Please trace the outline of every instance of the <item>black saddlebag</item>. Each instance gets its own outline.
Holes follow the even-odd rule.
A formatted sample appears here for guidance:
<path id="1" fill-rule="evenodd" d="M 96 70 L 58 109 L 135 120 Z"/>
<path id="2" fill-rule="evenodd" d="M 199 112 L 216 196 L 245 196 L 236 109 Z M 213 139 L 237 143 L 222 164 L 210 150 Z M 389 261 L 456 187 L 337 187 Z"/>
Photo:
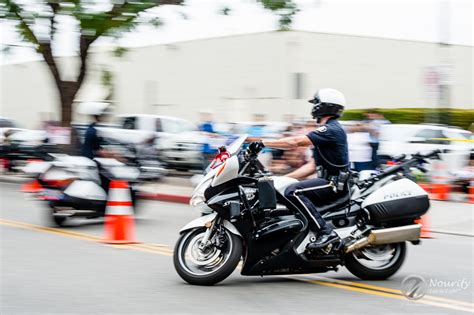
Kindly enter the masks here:
<path id="1" fill-rule="evenodd" d="M 420 196 L 414 196 L 409 198 L 405 198 L 380 202 L 369 205 L 365 207 L 369 213 L 371 222 L 376 223 L 384 223 L 407 222 L 418 218 L 427 212 L 430 205 L 428 195 L 422 195 Z"/>

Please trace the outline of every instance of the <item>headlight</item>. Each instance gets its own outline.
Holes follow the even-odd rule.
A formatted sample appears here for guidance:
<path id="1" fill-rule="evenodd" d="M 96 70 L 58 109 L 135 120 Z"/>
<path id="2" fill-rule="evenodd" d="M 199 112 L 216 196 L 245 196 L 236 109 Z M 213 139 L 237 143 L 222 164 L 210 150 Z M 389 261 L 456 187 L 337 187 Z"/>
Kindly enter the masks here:
<path id="1" fill-rule="evenodd" d="M 193 195 L 193 196 L 190 201 L 190 205 L 194 207 L 195 207 L 205 202 L 204 196 L 200 195 Z"/>
<path id="2" fill-rule="evenodd" d="M 200 204 L 205 202 L 204 192 L 209 186 L 213 178 L 212 176 L 211 178 L 209 178 L 205 181 L 199 184 L 196 188 L 190 201 L 190 205 L 194 207 Z"/>

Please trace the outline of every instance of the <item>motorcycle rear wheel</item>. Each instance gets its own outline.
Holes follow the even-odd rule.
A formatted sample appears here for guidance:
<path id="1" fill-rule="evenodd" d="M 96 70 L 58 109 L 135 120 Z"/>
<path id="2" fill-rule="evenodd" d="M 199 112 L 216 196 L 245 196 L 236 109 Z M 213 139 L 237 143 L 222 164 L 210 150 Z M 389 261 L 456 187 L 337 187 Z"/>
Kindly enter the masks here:
<path id="1" fill-rule="evenodd" d="M 52 219 L 55 225 L 57 225 L 59 227 L 63 227 L 65 224 L 67 220 L 67 218 L 66 217 L 52 216 Z"/>
<path id="2" fill-rule="evenodd" d="M 62 216 L 57 216 L 55 215 L 56 211 L 55 206 L 56 208 L 56 205 L 53 201 L 49 202 L 50 212 L 51 220 L 54 225 L 58 227 L 63 227 L 68 219 L 69 218 Z"/>
<path id="3" fill-rule="evenodd" d="M 242 256 L 242 243 L 239 237 L 225 230 L 226 241 L 224 248 L 218 248 L 211 246 L 204 251 L 200 251 L 196 246 L 199 246 L 199 239 L 206 233 L 206 228 L 199 228 L 185 232 L 181 235 L 176 244 L 173 255 L 174 267 L 181 278 L 190 284 L 210 286 L 222 281 L 228 277 L 236 268 Z"/>
<path id="4" fill-rule="evenodd" d="M 364 248 L 363 249 L 354 251 L 346 255 L 345 262 L 346 268 L 354 275 L 363 280 L 384 280 L 390 277 L 400 269 L 405 259 L 406 253 L 406 245 L 404 241 L 403 243 L 390 244 Z"/>

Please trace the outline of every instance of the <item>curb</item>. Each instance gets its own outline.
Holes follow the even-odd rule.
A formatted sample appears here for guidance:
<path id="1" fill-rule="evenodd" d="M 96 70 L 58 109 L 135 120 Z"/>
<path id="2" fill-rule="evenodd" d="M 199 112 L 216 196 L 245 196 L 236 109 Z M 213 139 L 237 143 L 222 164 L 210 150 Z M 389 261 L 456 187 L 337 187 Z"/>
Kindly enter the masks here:
<path id="1" fill-rule="evenodd" d="M 190 196 L 180 195 L 163 194 L 157 193 L 151 193 L 141 192 L 140 191 L 139 196 L 144 199 L 160 201 L 177 203 L 188 204 L 189 204 L 191 198 Z"/>

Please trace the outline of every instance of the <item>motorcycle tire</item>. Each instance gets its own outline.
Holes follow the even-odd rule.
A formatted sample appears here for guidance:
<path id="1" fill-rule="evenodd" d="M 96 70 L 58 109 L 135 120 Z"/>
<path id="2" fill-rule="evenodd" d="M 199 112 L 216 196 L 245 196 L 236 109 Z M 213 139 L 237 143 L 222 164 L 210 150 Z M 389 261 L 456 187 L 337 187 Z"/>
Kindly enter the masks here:
<path id="1" fill-rule="evenodd" d="M 52 216 L 53 221 L 57 226 L 62 227 L 64 226 L 66 221 L 67 221 L 67 218 L 65 217 Z"/>
<path id="2" fill-rule="evenodd" d="M 207 275 L 197 275 L 190 272 L 183 266 L 180 260 L 180 251 L 182 248 L 182 243 L 187 241 L 192 235 L 204 230 L 206 228 L 201 228 L 197 229 L 191 230 L 182 234 L 176 243 L 173 256 L 174 267 L 182 279 L 192 285 L 210 286 L 218 283 L 222 281 L 232 274 L 232 273 L 236 268 L 242 256 L 243 248 L 241 239 L 237 236 L 229 232 L 228 234 L 232 243 L 232 250 L 226 262 L 218 270 Z"/>
<path id="3" fill-rule="evenodd" d="M 64 226 L 67 220 L 67 217 L 65 217 L 55 216 L 54 213 L 56 212 L 55 207 L 56 207 L 56 203 L 52 201 L 50 202 L 49 203 L 51 219 L 52 222 L 55 226 L 62 227 Z"/>
<path id="4" fill-rule="evenodd" d="M 345 258 L 345 265 L 348 270 L 354 275 L 363 280 L 383 280 L 387 279 L 397 272 L 401 267 L 405 259 L 406 253 L 406 246 L 405 242 L 401 243 L 394 244 L 399 252 L 394 261 L 390 265 L 385 268 L 376 269 L 372 269 L 360 263 L 356 257 L 356 253 L 354 252 L 347 254 Z"/>

